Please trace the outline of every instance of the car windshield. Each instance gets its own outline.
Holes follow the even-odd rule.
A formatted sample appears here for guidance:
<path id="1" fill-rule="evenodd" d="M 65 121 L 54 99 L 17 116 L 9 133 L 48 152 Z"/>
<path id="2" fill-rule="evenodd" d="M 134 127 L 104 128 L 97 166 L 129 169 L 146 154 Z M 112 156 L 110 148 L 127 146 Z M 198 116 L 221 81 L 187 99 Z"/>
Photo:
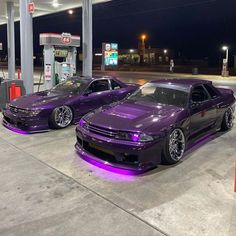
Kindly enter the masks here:
<path id="1" fill-rule="evenodd" d="M 143 101 L 153 103 L 165 104 L 170 105 L 182 107 L 185 107 L 187 103 L 188 99 L 188 92 L 177 87 L 177 88 L 173 85 L 165 85 L 154 83 L 149 83 L 145 85 L 144 85 L 133 94 L 128 97 L 128 100 L 139 101 Z"/>
<path id="2" fill-rule="evenodd" d="M 52 87 L 52 91 L 55 91 L 69 93 L 77 93 L 81 94 L 88 85 L 89 83 L 89 81 L 81 78 L 81 80 L 77 79 L 75 79 L 71 78 L 64 82 L 57 85 L 53 88 Z"/>

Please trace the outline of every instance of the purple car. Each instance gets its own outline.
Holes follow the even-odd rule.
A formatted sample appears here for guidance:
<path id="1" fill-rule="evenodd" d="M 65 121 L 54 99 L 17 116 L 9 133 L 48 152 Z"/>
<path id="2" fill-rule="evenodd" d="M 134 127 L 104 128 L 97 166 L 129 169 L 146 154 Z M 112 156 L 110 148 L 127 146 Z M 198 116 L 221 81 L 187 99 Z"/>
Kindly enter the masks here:
<path id="1" fill-rule="evenodd" d="M 103 105 L 109 104 L 123 99 L 128 95 L 134 92 L 139 86 L 135 84 L 126 84 L 114 78 L 110 77 L 89 78 L 83 77 L 73 77 L 64 83 L 57 85 L 53 89 L 41 92 L 39 92 L 16 99 L 9 103 L 3 111 L 3 125 L 8 128 L 13 129 L 17 129 L 29 132 L 37 132 L 47 130 L 51 128 L 64 128 L 73 123 L 77 123 L 83 115 L 100 107 Z"/>
<path id="2" fill-rule="evenodd" d="M 77 139 L 76 147 L 77 151 L 82 157 L 97 163 L 109 165 L 125 169 L 142 171 L 156 166 L 161 163 L 174 164 L 181 160 L 186 149 L 191 145 L 204 136 L 220 130 L 228 130 L 232 128 L 233 124 L 235 104 L 235 100 L 232 89 L 215 88 L 210 81 L 206 81 L 195 79 L 169 79 L 163 80 L 153 81 L 144 85 L 126 99 L 118 103 L 103 107 L 84 116 L 80 121 L 76 129 Z"/>

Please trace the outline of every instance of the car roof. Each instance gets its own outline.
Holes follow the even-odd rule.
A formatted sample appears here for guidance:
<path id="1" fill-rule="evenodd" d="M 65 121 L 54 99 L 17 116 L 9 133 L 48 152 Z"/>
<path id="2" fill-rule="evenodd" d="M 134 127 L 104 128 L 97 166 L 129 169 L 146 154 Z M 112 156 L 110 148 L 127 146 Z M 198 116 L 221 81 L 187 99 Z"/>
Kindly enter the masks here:
<path id="1" fill-rule="evenodd" d="M 101 79 L 116 79 L 116 78 L 108 76 L 91 76 L 93 77 L 87 76 L 74 76 L 72 77 L 71 78 L 71 79 L 80 80 L 88 80 L 86 81 L 90 82 L 94 80 Z"/>
<path id="2" fill-rule="evenodd" d="M 166 84 L 175 86 L 180 87 L 181 87 L 186 90 L 190 90 L 191 88 L 191 87 L 199 85 L 208 83 L 212 83 L 212 82 L 208 80 L 204 80 L 195 78 L 196 79 L 190 78 L 167 78 L 165 79 L 155 80 L 151 81 L 151 83 Z"/>

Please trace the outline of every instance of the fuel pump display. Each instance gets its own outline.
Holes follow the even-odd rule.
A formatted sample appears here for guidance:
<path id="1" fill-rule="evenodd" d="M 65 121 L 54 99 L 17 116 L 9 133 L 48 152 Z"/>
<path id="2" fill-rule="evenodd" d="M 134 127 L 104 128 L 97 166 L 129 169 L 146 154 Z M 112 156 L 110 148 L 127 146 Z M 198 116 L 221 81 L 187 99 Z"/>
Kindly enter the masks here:
<path id="1" fill-rule="evenodd" d="M 45 88 L 50 89 L 57 84 L 63 82 L 68 78 L 76 74 L 76 65 L 77 51 L 77 47 L 80 47 L 80 36 L 73 36 L 69 33 L 56 34 L 52 33 L 44 33 L 40 35 L 40 45 L 44 46 L 44 70 Z"/>

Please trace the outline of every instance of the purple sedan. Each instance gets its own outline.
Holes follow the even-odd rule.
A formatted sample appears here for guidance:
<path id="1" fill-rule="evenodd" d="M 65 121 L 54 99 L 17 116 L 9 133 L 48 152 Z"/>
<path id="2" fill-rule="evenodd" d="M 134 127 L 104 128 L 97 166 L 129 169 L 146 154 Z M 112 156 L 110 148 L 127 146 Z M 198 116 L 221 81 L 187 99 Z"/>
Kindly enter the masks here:
<path id="1" fill-rule="evenodd" d="M 76 129 L 77 137 L 77 142 L 75 146 L 78 152 L 82 157 L 97 163 L 129 170 L 136 170 L 140 171 L 149 169 L 161 163 L 174 164 L 181 160 L 184 154 L 185 150 L 205 135 L 208 135 L 220 130 L 230 130 L 233 125 L 235 102 L 233 91 L 229 89 L 217 88 L 212 85 L 212 82 L 195 79 L 170 79 L 164 80 L 153 81 L 144 85 L 126 99 L 118 103 L 103 107 L 84 116 L 80 121 Z"/>
<path id="2" fill-rule="evenodd" d="M 37 132 L 47 130 L 51 128 L 55 128 L 57 129 L 66 127 L 73 123 L 77 123 L 83 115 L 100 107 L 103 105 L 109 104 L 123 99 L 128 95 L 134 92 L 140 86 L 133 84 L 125 84 L 115 78 L 109 77 L 90 78 L 82 77 L 73 77 L 64 83 L 55 86 L 53 89 L 47 91 L 39 92 L 16 99 L 6 106 L 6 107 L 3 111 L 3 125 L 8 128 L 11 129 L 30 132 Z"/>

